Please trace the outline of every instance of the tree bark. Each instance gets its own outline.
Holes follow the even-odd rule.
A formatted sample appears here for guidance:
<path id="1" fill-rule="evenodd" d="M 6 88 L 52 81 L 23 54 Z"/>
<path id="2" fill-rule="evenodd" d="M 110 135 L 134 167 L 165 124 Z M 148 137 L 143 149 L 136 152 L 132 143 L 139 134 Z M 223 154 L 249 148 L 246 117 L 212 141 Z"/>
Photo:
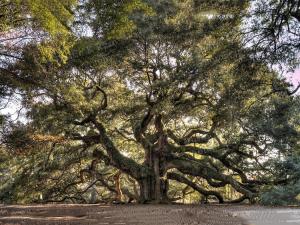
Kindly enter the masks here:
<path id="1" fill-rule="evenodd" d="M 118 202 L 122 202 L 122 194 L 123 196 L 120 182 L 121 174 L 122 174 L 121 171 L 118 171 L 113 177 L 113 178 L 115 182 L 116 195 L 115 199 L 116 198 L 115 200 Z"/>

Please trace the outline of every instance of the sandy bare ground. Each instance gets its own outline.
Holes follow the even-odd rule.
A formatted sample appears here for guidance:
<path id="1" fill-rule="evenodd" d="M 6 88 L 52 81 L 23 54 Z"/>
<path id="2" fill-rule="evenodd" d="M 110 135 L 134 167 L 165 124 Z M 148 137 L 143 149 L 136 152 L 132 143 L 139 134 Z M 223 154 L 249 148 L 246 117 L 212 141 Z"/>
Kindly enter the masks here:
<path id="1" fill-rule="evenodd" d="M 6 206 L 0 205 L 0 225 L 50 225 L 54 224 L 67 225 L 102 225 L 106 224 L 125 225 L 219 225 L 300 225 L 300 208 L 284 207 L 286 208 L 272 208 L 268 207 L 240 205 L 236 206 L 232 205 L 220 205 L 216 206 L 210 205 L 136 205 L 63 205 L 36 205 L 24 206 L 16 205 Z"/>
<path id="2" fill-rule="evenodd" d="M 245 225 L 247 223 L 237 215 L 233 215 L 232 212 L 228 212 L 228 207 L 204 206 L 174 205 L 86 205 L 45 205 L 17 206 L 11 205 L 13 206 L 0 206 L 0 225 L 22 225 L 50 225 L 54 224 L 65 225 L 102 225 L 106 224 L 125 225 Z"/>
<path id="3" fill-rule="evenodd" d="M 300 208 L 298 207 L 276 207 L 270 208 L 272 207 L 252 206 L 239 206 L 237 207 L 233 206 L 229 208 L 232 213 L 232 214 L 237 216 L 242 217 L 247 220 L 247 222 L 251 225 L 300 225 Z"/>

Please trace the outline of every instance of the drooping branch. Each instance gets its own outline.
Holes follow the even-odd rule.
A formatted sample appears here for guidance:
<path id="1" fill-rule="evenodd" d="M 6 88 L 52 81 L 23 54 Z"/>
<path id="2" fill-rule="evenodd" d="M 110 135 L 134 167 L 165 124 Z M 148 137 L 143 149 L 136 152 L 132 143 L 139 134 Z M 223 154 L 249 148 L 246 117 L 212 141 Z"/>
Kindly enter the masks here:
<path id="1" fill-rule="evenodd" d="M 103 177 L 103 175 L 98 172 L 95 172 L 94 175 L 96 179 L 95 180 L 89 187 L 91 187 L 97 183 L 98 181 L 101 185 L 101 186 L 106 188 L 107 189 L 111 192 L 115 193 L 116 195 L 116 191 L 114 187 L 108 184 L 107 180 Z M 91 173 L 91 171 L 86 171 L 82 170 L 81 172 L 84 172 Z M 83 179 L 82 182 L 83 183 L 84 183 Z"/>
<path id="2" fill-rule="evenodd" d="M 224 182 L 224 183 L 229 184 L 236 190 L 241 193 L 245 195 L 251 199 L 255 197 L 257 195 L 256 194 L 249 190 L 242 184 L 230 176 L 221 173 L 215 169 L 208 166 L 204 163 L 200 163 L 200 160 L 196 161 L 188 160 L 174 157 L 174 159 L 168 163 L 168 169 L 174 168 L 178 169 L 182 173 L 201 177 L 205 179 L 212 179 Z"/>
<path id="3" fill-rule="evenodd" d="M 298 86 L 292 91 L 287 91 L 288 95 L 292 95 L 296 93 L 300 88 L 300 84 L 298 84 Z M 300 17 L 299 16 L 299 18 L 300 18 Z"/>
<path id="4" fill-rule="evenodd" d="M 171 129 L 167 130 L 167 133 L 170 139 L 171 138 L 176 144 L 181 145 L 186 145 L 194 143 L 202 144 L 207 143 L 212 139 L 216 139 L 219 144 L 221 144 L 221 142 L 220 140 L 214 132 L 214 131 L 216 127 L 215 122 L 211 127 L 209 131 L 205 131 L 200 129 L 193 129 L 191 130 L 186 134 L 182 137 L 177 137 Z M 196 136 L 194 136 L 198 134 L 203 135 L 202 137 Z"/>
<path id="5" fill-rule="evenodd" d="M 224 200 L 220 193 L 219 193 L 215 191 L 210 191 L 206 190 L 198 185 L 192 181 L 181 175 L 177 173 L 168 173 L 167 176 L 168 179 L 175 180 L 179 182 L 183 183 L 191 187 L 198 192 L 206 197 L 211 195 L 216 197 L 219 201 L 219 203 L 224 203 Z"/>
<path id="6" fill-rule="evenodd" d="M 123 172 L 128 174 L 134 178 L 138 180 L 142 179 L 143 177 L 147 176 L 150 171 L 147 167 L 144 166 L 139 164 L 132 159 L 125 156 L 121 154 L 121 152 L 116 148 L 114 144 L 108 136 L 104 127 L 101 122 L 100 122 L 95 119 L 92 122 L 96 128 L 99 132 L 100 136 L 99 137 L 99 141 L 106 151 L 110 161 L 109 162 L 114 166 Z"/>
<path id="7" fill-rule="evenodd" d="M 248 198 L 250 197 L 248 197 L 244 195 L 239 198 L 233 200 L 227 201 L 224 203 L 231 204 L 240 203 L 248 199 L 248 200 L 252 200 Z"/>
<path id="8" fill-rule="evenodd" d="M 168 142 L 167 148 L 168 146 L 169 151 L 175 153 L 195 153 L 201 155 L 210 156 L 217 159 L 220 158 L 221 158 L 221 154 L 219 150 L 222 148 L 218 148 L 220 147 L 209 149 L 192 146 L 176 146 L 169 143 Z"/>
<path id="9" fill-rule="evenodd" d="M 149 149 L 151 146 L 151 142 L 150 144 L 144 136 L 144 134 L 147 129 L 147 128 L 153 117 L 153 115 L 151 111 L 151 109 L 149 109 L 141 121 L 136 124 L 134 128 L 134 136 L 137 141 L 142 144 L 142 145 L 145 149 Z"/>
<path id="10" fill-rule="evenodd" d="M 94 185 L 98 182 L 104 187 L 116 195 L 116 200 L 121 203 L 121 197 L 122 195 L 126 195 L 130 200 L 130 201 L 134 200 L 138 200 L 138 196 L 130 192 L 127 188 L 123 187 L 121 187 L 120 182 L 120 178 L 121 172 L 119 171 L 113 176 L 115 183 L 115 185 L 109 185 L 104 175 L 109 175 L 107 174 L 102 174 L 97 171 L 96 170 L 96 165 L 98 164 L 98 159 L 102 159 L 101 160 L 105 162 L 106 165 L 111 165 L 110 162 L 111 161 L 108 156 L 107 156 L 100 150 L 96 149 L 93 153 L 93 157 L 99 158 L 97 159 L 92 161 L 92 162 L 89 169 L 85 169 L 80 171 L 80 175 L 81 183 L 84 183 L 84 173 L 87 173 L 97 180 L 95 180 Z"/>
<path id="11" fill-rule="evenodd" d="M 73 138 L 87 142 L 99 143 L 103 146 L 107 153 L 107 157 L 103 154 L 99 154 L 99 151 L 94 152 L 94 157 L 101 157 L 98 159 L 104 159 L 106 163 L 113 166 L 117 168 L 123 172 L 128 174 L 134 178 L 139 180 L 146 176 L 150 171 L 148 168 L 121 154 L 121 153 L 116 147 L 113 142 L 107 134 L 105 128 L 102 123 L 98 121 L 96 117 L 99 112 L 107 108 L 107 95 L 104 90 L 97 86 L 96 87 L 97 91 L 99 91 L 103 94 L 103 98 L 99 106 L 96 111 L 87 116 L 86 118 L 81 121 L 74 121 L 73 123 L 80 126 L 91 123 L 98 131 L 100 135 L 86 136 L 82 136 L 78 135 Z M 151 120 L 151 113 L 150 109 L 148 113 L 142 122 L 140 126 L 135 133 L 136 139 L 142 139 L 141 133 L 145 132 L 147 125 Z"/>
<path id="12" fill-rule="evenodd" d="M 222 181 L 214 181 L 213 179 L 207 178 L 206 180 L 210 186 L 217 188 L 226 186 L 226 182 Z"/>
<path id="13" fill-rule="evenodd" d="M 222 149 L 218 147 L 214 149 L 206 149 L 200 148 L 193 146 L 183 146 L 179 147 L 173 146 L 169 144 L 168 146 L 171 150 L 172 148 L 172 152 L 178 152 L 180 153 L 185 152 L 189 152 L 207 156 L 209 156 L 220 161 L 223 165 L 229 169 L 230 169 L 235 172 L 238 173 L 242 180 L 242 182 L 247 183 L 248 180 L 246 175 L 245 175 L 243 171 L 232 165 L 232 163 L 224 157 L 223 156 L 219 150 L 221 150 Z"/>
<path id="14" fill-rule="evenodd" d="M 97 85 L 96 88 L 96 90 L 101 92 L 103 96 L 103 98 L 99 107 L 97 111 L 100 111 L 106 109 L 108 105 L 108 101 L 107 97 L 108 98 L 106 93 L 101 87 Z"/>
<path id="15" fill-rule="evenodd" d="M 102 93 L 103 97 L 98 107 L 87 115 L 85 118 L 80 121 L 73 121 L 73 124 L 77 125 L 82 126 L 89 123 L 93 122 L 98 114 L 100 112 L 106 109 L 108 105 L 108 97 L 106 93 L 102 88 L 97 85 L 96 88 L 96 92 L 98 91 Z M 65 103 L 68 107 L 69 105 L 69 104 L 66 100 Z"/>
<path id="16" fill-rule="evenodd" d="M 200 130 L 194 130 L 192 131 L 188 134 L 183 137 L 178 137 L 172 132 L 174 131 L 168 130 L 167 132 L 169 137 L 177 144 L 180 145 L 185 145 L 193 143 L 207 143 L 211 138 L 212 140 L 212 135 L 208 132 Z M 194 137 L 192 136 L 196 134 L 201 134 L 206 135 L 203 137 Z"/>
<path id="17" fill-rule="evenodd" d="M 174 153 L 178 153 L 182 156 L 184 155 L 188 156 L 184 153 L 195 153 L 200 155 L 212 157 L 213 159 L 217 159 L 220 162 L 227 168 L 235 172 L 240 176 L 241 180 L 244 184 L 261 184 L 266 183 L 266 181 L 262 182 L 261 182 L 257 180 L 249 180 L 246 175 L 242 170 L 235 166 L 233 161 L 232 163 L 230 159 L 228 159 L 228 155 L 235 153 L 239 155 L 241 155 L 248 158 L 255 158 L 253 156 L 243 152 L 238 149 L 242 146 L 240 142 L 239 144 L 225 145 L 219 146 L 214 148 L 208 149 L 192 146 L 179 146 L 179 147 L 169 144 L 168 143 L 168 148 Z M 243 144 L 252 144 L 255 148 L 259 148 L 261 151 L 261 149 L 256 143 L 250 142 L 243 142 Z M 221 150 L 227 149 L 228 147 L 228 150 L 224 153 L 223 154 Z M 189 156 L 192 160 L 197 160 L 190 156 Z M 214 184 L 217 186 L 220 184 Z"/>

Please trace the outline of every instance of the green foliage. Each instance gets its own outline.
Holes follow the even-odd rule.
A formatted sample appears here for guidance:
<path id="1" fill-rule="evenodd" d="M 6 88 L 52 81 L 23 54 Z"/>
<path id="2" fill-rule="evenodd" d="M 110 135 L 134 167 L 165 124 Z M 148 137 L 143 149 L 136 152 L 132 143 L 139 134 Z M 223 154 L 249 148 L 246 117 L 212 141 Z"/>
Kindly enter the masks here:
<path id="1" fill-rule="evenodd" d="M 300 159 L 298 155 L 294 155 L 289 157 L 282 161 L 277 161 L 276 164 L 277 170 L 280 171 L 277 176 L 282 178 L 286 177 L 291 181 L 284 184 L 279 184 L 265 187 L 261 194 L 260 198 L 260 202 L 265 205 L 299 205 L 300 203 L 299 194 L 300 196 Z"/>
<path id="2" fill-rule="evenodd" d="M 49 33 L 52 38 L 52 40 L 43 42 L 40 47 L 41 52 L 45 59 L 45 61 L 50 60 L 55 60 L 55 56 L 59 56 L 62 62 L 66 62 L 67 58 L 69 54 L 69 50 L 73 43 L 70 31 L 70 26 L 73 18 L 73 14 L 72 10 L 76 7 L 77 0 L 58 1 L 59 0 L 28 0 L 28 6 L 33 17 L 44 30 Z"/>
<path id="3" fill-rule="evenodd" d="M 10 153 L 15 154 L 21 153 L 19 152 L 21 151 L 25 151 L 33 147 L 34 144 L 32 139 L 30 137 L 30 129 L 29 129 L 24 125 L 18 124 L 20 125 L 12 125 L 10 129 L 12 129 L 10 131 L 6 131 L 3 136 L 2 138 L 5 144 L 6 144 L 7 150 L 11 150 L 12 152 Z"/>
<path id="4" fill-rule="evenodd" d="M 108 34 L 108 38 L 111 39 L 122 39 L 131 35 L 135 31 L 136 27 L 135 23 L 130 18 L 135 11 L 140 11 L 144 13 L 145 15 L 150 16 L 154 16 L 154 12 L 147 4 L 140 0 L 132 0 L 124 3 L 123 4 L 117 12 L 118 13 L 114 16 L 116 17 L 116 21 L 112 28 Z"/>
<path id="5" fill-rule="evenodd" d="M 9 57 L 16 58 L 20 58 L 19 48 L 27 44 L 32 40 L 36 43 L 39 43 L 39 47 L 40 51 L 43 56 L 45 61 L 49 60 L 61 63 L 65 62 L 69 53 L 70 47 L 72 46 L 73 40 L 70 28 L 73 17 L 73 11 L 75 8 L 77 1 L 73 0 L 64 1 L 48 0 L 43 1 L 37 0 L 5 0 L 0 6 L 0 32 L 4 32 L 3 35 L 9 37 L 8 40 L 4 39 L 0 45 L 0 55 L 7 57 L 6 61 L 9 61 Z M 17 47 L 7 52 L 6 48 L 9 48 L 15 41 Z M 28 32 L 31 28 L 32 32 Z"/>
<path id="6" fill-rule="evenodd" d="M 74 8 L 77 1 L 75 0 L 57 1 L 59 0 L 28 0 L 27 3 L 31 13 L 32 13 L 33 18 L 37 20 L 45 30 L 54 36 L 61 35 L 65 35 L 69 33 L 70 27 L 70 21 L 73 16 L 72 8 Z"/>
<path id="7" fill-rule="evenodd" d="M 191 202 L 205 195 L 215 195 L 205 190 L 214 190 L 224 197 L 224 201 L 242 196 L 249 199 L 257 197 L 258 193 L 276 183 L 287 182 L 286 186 L 276 187 L 262 195 L 262 202 L 268 202 L 268 197 L 285 190 L 294 198 L 291 187 L 297 180 L 299 141 L 299 98 L 289 94 L 290 85 L 264 62 L 252 58 L 253 50 L 245 47 L 236 32 L 241 30 L 242 17 L 248 6 L 248 1 L 223 1 L 219 3 L 212 1 L 154 1 L 130 0 L 126 1 L 92 0 L 81 1 L 75 12 L 83 29 L 91 29 L 91 37 L 78 36 L 73 45 L 67 41 L 74 24 L 69 24 L 72 14 L 73 1 L 27 1 L 32 17 L 36 18 L 38 29 L 48 34 L 49 39 L 22 47 L 22 60 L 11 64 L 8 71 L 15 75 L 11 87 L 22 92 L 22 104 L 27 110 L 27 126 L 13 125 L 2 139 L 6 141 L 3 147 L 6 156 L 2 166 L 12 165 L 6 173 L 1 189 L 3 194 L 0 199 L 13 202 L 60 201 L 89 202 L 89 194 L 93 187 L 99 191 L 99 200 L 112 201 L 116 194 L 114 175 L 121 171 L 121 185 L 125 190 L 127 198 L 138 195 L 137 182 L 142 187 L 146 181 L 150 187 L 154 182 L 166 182 L 168 172 L 178 172 L 200 187 L 197 193 L 187 186 Z M 183 184 L 170 180 L 170 185 L 164 184 L 170 199 L 188 199 L 184 190 L 186 186 L 183 178 Z M 70 49 L 69 57 L 59 50 L 68 45 Z M 153 195 L 146 200 L 158 200 Z M 55 62 L 62 57 L 65 63 Z M 295 157 L 290 164 L 290 156 Z M 44 60 L 53 56 L 53 60 Z M 158 168 L 154 168 L 158 160 Z M 15 158 L 10 156 L 17 153 Z"/>
<path id="8" fill-rule="evenodd" d="M 298 205 L 300 204 L 300 200 L 297 198 L 300 193 L 300 182 L 299 182 L 295 184 L 286 185 L 282 186 L 278 185 L 273 187 L 268 190 L 263 192 L 260 198 L 261 198 L 260 201 L 263 205 L 282 206 L 294 205 Z"/>
<path id="9" fill-rule="evenodd" d="M 299 61 L 298 57 L 299 51 L 299 23 L 300 25 L 299 1 L 264 0 L 260 1 L 253 1 L 252 6 L 249 10 L 247 19 L 244 22 L 248 24 L 245 26 L 246 34 L 246 42 L 250 41 L 250 46 L 255 46 L 255 53 L 258 58 L 263 58 L 273 64 L 280 64 L 293 69 L 299 65 Z"/>
<path id="10" fill-rule="evenodd" d="M 21 17 L 20 12 L 21 8 L 20 1 L 18 0 L 6 0 L 1 2 L 0 13 L 1 17 L 0 18 L 0 32 L 4 32 L 7 31 L 13 27 L 17 26 L 23 23 L 18 22 L 18 19 Z M 11 17 L 11 15 L 15 15 L 15 18 Z"/>
<path id="11" fill-rule="evenodd" d="M 84 5 L 85 9 L 82 14 L 88 13 L 88 15 L 84 15 L 84 17 L 97 17 L 92 20 L 91 25 L 96 35 L 103 35 L 109 39 L 122 39 L 132 35 L 136 29 L 136 25 L 133 18 L 136 15 L 154 16 L 154 12 L 150 6 L 146 2 L 142 0 L 128 0 L 124 1 L 108 0 L 99 0 L 101 1 L 93 0 L 88 0 Z"/>

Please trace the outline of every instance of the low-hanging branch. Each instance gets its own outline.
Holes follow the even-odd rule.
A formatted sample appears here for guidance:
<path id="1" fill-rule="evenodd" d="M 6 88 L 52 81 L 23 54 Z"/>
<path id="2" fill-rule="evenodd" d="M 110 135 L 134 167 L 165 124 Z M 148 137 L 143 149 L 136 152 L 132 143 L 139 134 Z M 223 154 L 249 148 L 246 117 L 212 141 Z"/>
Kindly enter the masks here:
<path id="1" fill-rule="evenodd" d="M 185 184 L 191 187 L 198 192 L 206 197 L 211 196 L 215 196 L 219 201 L 219 203 L 224 203 L 224 200 L 220 193 L 219 193 L 215 191 L 210 191 L 206 190 L 198 185 L 194 182 L 181 175 L 177 173 L 167 173 L 167 178 L 172 180 L 176 180 L 177 181 Z"/>

